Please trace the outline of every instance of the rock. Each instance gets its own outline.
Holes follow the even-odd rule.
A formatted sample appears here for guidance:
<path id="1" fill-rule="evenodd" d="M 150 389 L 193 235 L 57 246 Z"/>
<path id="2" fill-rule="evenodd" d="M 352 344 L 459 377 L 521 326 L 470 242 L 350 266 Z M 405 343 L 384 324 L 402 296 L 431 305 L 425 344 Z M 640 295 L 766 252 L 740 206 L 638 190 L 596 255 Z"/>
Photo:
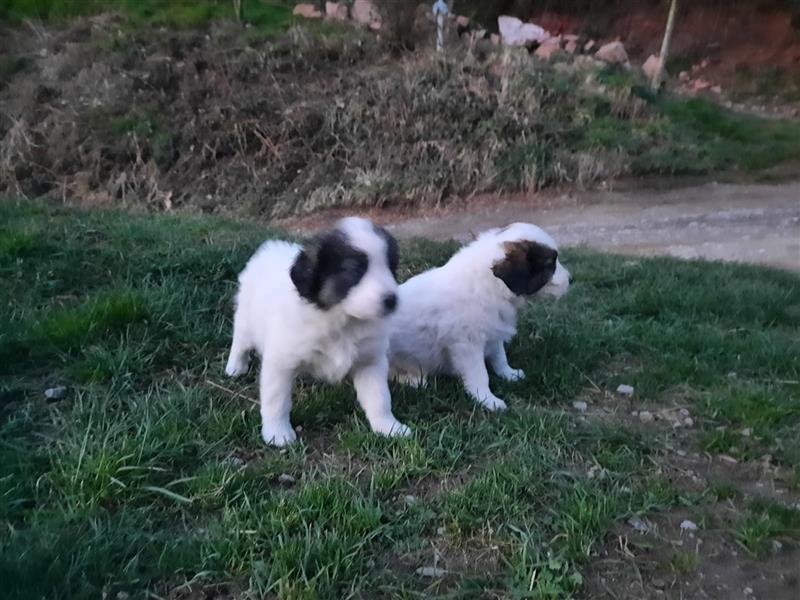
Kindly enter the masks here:
<path id="1" fill-rule="evenodd" d="M 710 92 L 720 95 L 718 94 L 722 94 L 722 90 L 721 86 L 717 85 L 715 85 L 710 88 Z"/>
<path id="2" fill-rule="evenodd" d="M 437 527 L 437 535 L 442 536 L 444 536 L 446 531 L 447 530 L 443 527 L 439 527 L 438 529 Z"/>
<path id="3" fill-rule="evenodd" d="M 280 475 L 279 474 L 278 481 L 279 483 L 284 484 L 292 484 L 296 482 L 296 478 L 291 475 L 285 473 Z"/>
<path id="4" fill-rule="evenodd" d="M 695 80 L 691 82 L 690 86 L 691 90 L 696 92 L 699 91 L 703 91 L 708 89 L 711 87 L 711 83 L 701 78 Z"/>
<path id="5" fill-rule="evenodd" d="M 633 386 L 628 385 L 624 384 L 620 384 L 616 391 L 620 395 L 629 397 L 633 395 L 635 390 Z"/>
<path id="6" fill-rule="evenodd" d="M 656 76 L 661 66 L 661 61 L 659 57 L 655 55 L 650 55 L 643 65 L 642 69 L 648 80 L 652 80 Z M 666 78 L 666 73 L 664 75 Z"/>
<path id="7" fill-rule="evenodd" d="M 586 412 L 588 408 L 588 404 L 586 402 L 582 401 L 574 401 L 572 404 L 573 408 L 579 411 L 580 412 Z"/>
<path id="8" fill-rule="evenodd" d="M 683 520 L 680 525 L 680 529 L 683 531 L 694 531 L 698 530 L 698 525 L 690 520 Z"/>
<path id="9" fill-rule="evenodd" d="M 730 465 L 736 465 L 738 464 L 738 460 L 728 455 L 719 455 L 719 459 L 723 462 L 724 462 Z"/>
<path id="10" fill-rule="evenodd" d="M 418 502 L 418 498 L 416 496 L 410 495 L 405 495 L 403 498 L 403 503 L 407 506 L 409 507 L 414 505 Z"/>
<path id="11" fill-rule="evenodd" d="M 242 458 L 235 456 L 230 456 L 223 460 L 223 464 L 224 464 L 236 467 L 244 466 L 245 462 Z"/>
<path id="12" fill-rule="evenodd" d="M 571 54 L 576 54 L 578 51 L 578 46 L 577 42 L 573 41 L 568 41 L 565 43 L 564 50 L 567 52 Z"/>
<path id="13" fill-rule="evenodd" d="M 619 41 L 603 44 L 594 55 L 600 60 L 608 64 L 614 64 L 625 65 L 629 63 L 629 58 L 623 44 Z"/>
<path id="14" fill-rule="evenodd" d="M 418 568 L 415 572 L 418 576 L 422 577 L 431 578 L 441 577 L 447 574 L 446 570 L 431 566 L 426 567 L 422 567 Z"/>
<path id="15" fill-rule="evenodd" d="M 740 431 L 741 435 L 745 437 L 751 437 L 752 435 L 752 429 L 750 428 L 746 428 Z"/>
<path id="16" fill-rule="evenodd" d="M 690 417 L 686 417 L 683 421 L 683 425 L 687 427 L 693 427 L 694 423 L 693 419 Z"/>
<path id="17" fill-rule="evenodd" d="M 303 3 L 295 5 L 292 15 L 307 18 L 322 18 L 322 13 L 312 4 Z"/>
<path id="18" fill-rule="evenodd" d="M 44 393 L 46 399 L 52 401 L 56 401 L 64 399 L 67 395 L 68 392 L 68 388 L 64 386 L 57 386 L 52 388 L 46 389 Z"/>
<path id="19" fill-rule="evenodd" d="M 535 52 L 536 56 L 544 60 L 549 60 L 553 54 L 561 49 L 561 40 L 560 36 L 550 38 L 543 42 Z"/>
<path id="20" fill-rule="evenodd" d="M 587 473 L 587 477 L 590 479 L 600 478 L 604 478 L 607 474 L 607 470 L 601 466 L 596 464 L 590 467 Z M 580 418 L 585 421 L 584 417 Z"/>
<path id="21" fill-rule="evenodd" d="M 295 430 L 297 433 L 301 433 L 303 431 L 303 427 L 301 425 L 297 425 L 295 428 Z"/>
<path id="22" fill-rule="evenodd" d="M 351 8 L 351 16 L 354 21 L 359 24 L 374 30 L 380 29 L 382 25 L 382 20 L 380 14 L 372 0 L 355 0 Z"/>
<path id="23" fill-rule="evenodd" d="M 679 413 L 682 417 L 686 417 L 690 416 L 690 412 L 689 410 L 685 408 L 681 408 L 679 411 Z"/>
<path id="24" fill-rule="evenodd" d="M 779 553 L 782 549 L 783 545 L 780 541 L 776 540 L 772 540 L 771 545 L 773 553 L 775 554 Z"/>
<path id="25" fill-rule="evenodd" d="M 348 6 L 343 2 L 333 2 L 327 1 L 325 5 L 326 13 L 326 17 L 333 20 L 345 21 L 348 20 L 349 16 Z"/>
<path id="26" fill-rule="evenodd" d="M 639 414 L 639 418 L 640 422 L 645 423 L 650 423 L 654 422 L 655 418 L 655 417 L 651 412 L 647 411 L 641 411 Z"/>
<path id="27" fill-rule="evenodd" d="M 487 31 L 482 29 L 478 29 L 467 33 L 464 37 L 470 44 L 475 45 L 481 42 L 485 39 L 487 35 Z"/>
<path id="28" fill-rule="evenodd" d="M 650 524 L 648 521 L 637 516 L 633 516 L 628 520 L 628 524 L 636 530 L 643 533 L 649 531 L 651 528 Z"/>
<path id="29" fill-rule="evenodd" d="M 584 45 L 583 50 L 584 52 L 588 53 L 592 51 L 596 45 L 596 43 L 594 40 L 590 40 Z"/>
<path id="30" fill-rule="evenodd" d="M 510 46 L 523 46 L 530 43 L 535 42 L 541 43 L 550 37 L 549 33 L 544 30 L 543 28 L 531 23 L 523 23 L 519 18 L 508 16 L 500 16 L 498 19 L 498 26 L 503 44 Z"/>
<path id="31" fill-rule="evenodd" d="M 658 589 L 662 589 L 666 586 L 666 582 L 662 579 L 658 578 L 654 578 L 651 582 L 654 587 Z"/>
<path id="32" fill-rule="evenodd" d="M 681 71 L 679 75 L 679 79 L 680 81 L 685 83 L 689 81 L 690 79 L 690 73 L 687 71 Z"/>

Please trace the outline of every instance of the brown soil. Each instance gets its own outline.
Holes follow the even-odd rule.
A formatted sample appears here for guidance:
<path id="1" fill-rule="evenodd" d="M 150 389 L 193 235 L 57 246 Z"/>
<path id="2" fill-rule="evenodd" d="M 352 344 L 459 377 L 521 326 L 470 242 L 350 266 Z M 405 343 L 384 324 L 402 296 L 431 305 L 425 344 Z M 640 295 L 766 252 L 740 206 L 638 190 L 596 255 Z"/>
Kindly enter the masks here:
<path id="1" fill-rule="evenodd" d="M 579 419 L 602 419 L 618 424 L 625 422 L 654 441 L 653 470 L 684 492 L 706 492 L 712 484 L 723 483 L 736 489 L 737 497 L 702 506 L 681 508 L 648 516 L 635 528 L 631 522 L 617 523 L 606 544 L 594 557 L 587 574 L 583 597 L 593 599 L 638 600 L 642 599 L 709 600 L 796 600 L 800 595 L 800 549 L 787 545 L 778 548 L 767 558 L 754 558 L 733 539 L 730 529 L 743 515 L 742 508 L 754 499 L 767 499 L 789 506 L 798 505 L 800 495 L 785 486 L 789 474 L 769 461 L 738 463 L 725 457 L 711 455 L 697 448 L 693 431 L 702 424 L 700 416 L 692 415 L 695 421 L 690 427 L 682 426 L 680 393 L 674 405 L 640 407 L 651 412 L 657 420 L 648 424 L 641 423 L 635 410 L 636 403 L 598 392 L 588 396 L 589 411 Z M 698 524 L 697 531 L 683 531 L 680 525 L 686 519 Z"/>

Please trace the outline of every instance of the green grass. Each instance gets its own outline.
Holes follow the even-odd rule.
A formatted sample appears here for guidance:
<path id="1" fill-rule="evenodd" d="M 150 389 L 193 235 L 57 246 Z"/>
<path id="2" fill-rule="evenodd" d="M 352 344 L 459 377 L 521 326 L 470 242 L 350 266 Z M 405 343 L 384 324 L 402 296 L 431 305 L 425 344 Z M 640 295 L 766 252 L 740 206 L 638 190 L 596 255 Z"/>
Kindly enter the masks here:
<path id="1" fill-rule="evenodd" d="M 102 595 L 167 596 L 180 584 L 217 585 L 242 596 L 296 598 L 480 596 L 482 589 L 504 597 L 567 598 L 582 590 L 584 570 L 619 520 L 696 500 L 656 475 L 659 437 L 618 423 L 575 420 L 571 400 L 591 389 L 613 390 L 620 382 L 636 385 L 638 403 L 668 402 L 680 389 L 704 431 L 753 429 L 752 440 L 788 468 L 800 466 L 796 445 L 800 371 L 800 282 L 795 275 L 751 267 L 660 259 L 626 259 L 579 250 L 566 251 L 564 259 L 578 282 L 564 300 L 534 304 L 521 314 L 519 333 L 509 348 L 510 362 L 527 370 L 525 382 L 491 384 L 512 408 L 506 415 L 491 415 L 477 409 L 453 380 L 438 377 L 422 390 L 392 386 L 396 413 L 416 431 L 410 439 L 388 440 L 372 435 L 356 405 L 352 388 L 301 380 L 296 387 L 292 422 L 303 427 L 300 443 L 283 452 L 265 447 L 260 439 L 255 376 L 234 382 L 223 377 L 236 275 L 258 244 L 272 233 L 251 225 L 210 218 L 136 215 L 5 201 L 0 204 L 0 521 L 0 574 L 4 598 L 95 598 Z M 797 529 L 796 510 L 753 503 L 730 535 L 756 554 L 775 540 L 791 544 Z M 403 243 L 402 277 L 446 260 L 455 245 L 420 241 Z M 451 571 L 440 584 L 416 577 L 415 568 L 435 564 Z M 70 386 L 67 399 L 47 403 L 42 392 L 53 384 Z M 687 557 L 676 555 L 671 568 L 680 574 L 694 567 Z M 739 499 L 734 489 L 719 484 L 711 498 Z"/>
<path id="2" fill-rule="evenodd" d="M 800 508 L 793 508 L 777 503 L 760 500 L 753 502 L 744 516 L 734 528 L 734 534 L 737 541 L 746 551 L 757 557 L 764 557 L 775 551 L 776 543 L 782 544 L 800 539 Z"/>
<path id="3" fill-rule="evenodd" d="M 800 120 L 770 119 L 735 112 L 704 98 L 683 98 L 653 95 L 634 74 L 609 68 L 599 72 L 598 80 L 623 99 L 628 93 L 640 97 L 651 114 L 649 118 L 626 119 L 615 113 L 609 100 L 598 97 L 589 98 L 587 106 L 593 117 L 580 131 L 576 143 L 579 148 L 602 148 L 621 152 L 629 157 L 631 172 L 635 174 L 700 174 L 725 171 L 757 172 L 787 162 L 800 162 Z"/>
<path id="4" fill-rule="evenodd" d="M 111 2 L 100 0 L 4 0 L 0 5 L 0 21 L 5 20 L 15 23 L 25 19 L 38 19 L 48 22 L 62 22 L 71 18 L 113 10 L 122 13 L 132 26 L 166 26 L 186 29 L 207 27 L 213 20 L 236 18 L 232 0 L 115 0 Z M 259 0 L 244 0 L 244 20 L 262 34 L 276 34 L 286 30 L 293 21 L 291 6 L 285 2 L 266 2 Z"/>

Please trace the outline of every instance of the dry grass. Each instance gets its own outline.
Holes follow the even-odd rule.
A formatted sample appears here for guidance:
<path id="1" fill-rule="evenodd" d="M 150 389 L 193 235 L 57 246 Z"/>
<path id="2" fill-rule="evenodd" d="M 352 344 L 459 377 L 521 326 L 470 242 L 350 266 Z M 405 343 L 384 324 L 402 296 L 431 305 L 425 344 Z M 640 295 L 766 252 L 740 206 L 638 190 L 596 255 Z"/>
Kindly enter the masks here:
<path id="1" fill-rule="evenodd" d="M 411 11 L 400 12 L 390 30 L 397 33 L 389 43 L 357 30 L 292 28 L 284 38 L 254 42 L 234 23 L 215 23 L 207 36 L 194 31 L 151 30 L 119 33 L 119 22 L 101 17 L 31 40 L 21 35 L 15 40 L 25 64 L 0 94 L 4 110 L 0 117 L 0 192 L 33 197 L 47 195 L 61 199 L 145 206 L 159 211 L 174 208 L 283 217 L 333 207 L 432 206 L 476 193 L 496 191 L 532 191 L 563 183 L 583 186 L 624 173 L 697 173 L 752 164 L 760 169 L 797 155 L 796 125 L 738 120 L 712 105 L 656 102 L 636 94 L 637 77 L 603 68 L 587 57 L 563 57 L 545 64 L 521 50 L 452 46 L 443 58 L 426 51 L 396 55 Z"/>

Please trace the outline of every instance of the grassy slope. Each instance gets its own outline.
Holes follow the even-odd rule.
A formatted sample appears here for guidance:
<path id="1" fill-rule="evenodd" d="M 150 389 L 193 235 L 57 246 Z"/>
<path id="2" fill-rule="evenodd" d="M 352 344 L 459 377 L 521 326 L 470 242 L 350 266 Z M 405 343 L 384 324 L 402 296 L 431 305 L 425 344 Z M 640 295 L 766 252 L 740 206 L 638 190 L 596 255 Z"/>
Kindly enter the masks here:
<path id="1" fill-rule="evenodd" d="M 117 0 L 110 2 L 103 0 L 4 0 L 0 5 L 0 20 L 4 19 L 14 23 L 26 19 L 38 19 L 49 22 L 61 22 L 74 17 L 94 14 L 114 9 L 127 16 L 133 25 L 160 25 L 184 28 L 201 27 L 215 19 L 236 17 L 232 0 Z M 255 27 L 276 33 L 286 29 L 292 20 L 291 6 L 286 2 L 245 1 L 245 19 Z"/>
<path id="2" fill-rule="evenodd" d="M 396 413 L 416 430 L 412 439 L 391 441 L 371 435 L 349 389 L 301 382 L 296 391 L 292 422 L 303 427 L 300 444 L 282 453 L 261 444 L 254 378 L 230 382 L 222 376 L 235 275 L 267 232 L 251 226 L 203 218 L 133 216 L 112 212 L 86 212 L 0 202 L 0 441 L 0 574 L 5 598 L 92 598 L 125 590 L 140 596 L 146 588 L 162 595 L 188 579 L 223 583 L 227 588 L 290 598 L 411 597 L 429 584 L 412 574 L 417 566 L 434 564 L 434 546 L 444 557 L 471 556 L 445 583 L 467 596 L 482 588 L 543 598 L 565 597 L 581 587 L 581 569 L 615 519 L 677 504 L 703 505 L 708 496 L 687 496 L 658 477 L 651 465 L 661 442 L 652 432 L 576 420 L 568 411 L 572 400 L 593 386 L 613 390 L 621 382 L 637 386 L 637 407 L 680 395 L 702 424 L 698 442 L 743 458 L 770 452 L 777 463 L 800 466 L 800 392 L 790 381 L 800 380 L 800 282 L 795 275 L 747 267 L 660 259 L 626 259 L 580 251 L 567 251 L 565 260 L 579 282 L 562 302 L 535 304 L 522 314 L 519 334 L 510 347 L 511 363 L 528 371 L 526 382 L 492 384 L 512 407 L 507 415 L 489 415 L 475 408 L 453 382 L 442 377 L 420 392 L 394 387 Z M 755 504 L 731 534 L 754 553 L 798 530 L 799 511 L 768 504 Z M 445 260 L 453 246 L 421 242 L 403 244 L 403 276 Z M 73 386 L 67 400 L 47 404 L 41 392 L 56 383 Z M 595 464 L 605 469 L 603 478 L 586 476 Z M 296 483 L 279 482 L 281 473 L 295 477 Z M 734 432 L 752 427 L 750 438 Z"/>
<path id="3" fill-rule="evenodd" d="M 0 90 L 13 106 L 14 121 L 0 119 L 0 137 L 8 150 L 0 162 L 0 191 L 31 196 L 84 196 L 86 187 L 103 198 L 160 207 L 168 194 L 172 205 L 209 210 L 221 204 L 227 211 L 281 217 L 332 207 L 394 204 L 431 205 L 478 192 L 530 191 L 561 184 L 584 186 L 622 175 L 646 176 L 744 172 L 752 176 L 782 163 L 800 164 L 800 121 L 764 119 L 732 112 L 708 100 L 651 96 L 640 72 L 598 67 L 565 55 L 544 64 L 526 53 L 468 52 L 461 48 L 434 62 L 426 52 L 405 55 L 402 61 L 391 60 L 388 43 L 352 29 L 294 18 L 286 3 L 247 2 L 248 29 L 233 28 L 199 39 L 192 31 L 232 18 L 233 2 L 170 2 L 125 0 L 117 3 L 128 24 L 50 51 L 64 55 L 58 62 L 38 54 L 41 48 L 15 49 L 0 57 Z M 60 3 L 43 0 L 6 0 L 0 19 L 39 15 L 54 21 L 108 5 L 90 2 Z M 102 105 L 87 101 L 83 75 L 93 80 L 98 46 L 118 78 L 102 82 L 111 89 Z M 61 85 L 25 100 L 32 81 L 50 82 L 53 61 Z M 160 93 L 141 93 L 142 77 Z M 177 60 L 162 63 L 150 59 L 165 52 Z M 303 24 L 286 36 L 275 36 L 293 24 Z M 196 148 L 214 148 L 212 161 Z M 203 76 L 183 62 L 202 64 Z"/>

